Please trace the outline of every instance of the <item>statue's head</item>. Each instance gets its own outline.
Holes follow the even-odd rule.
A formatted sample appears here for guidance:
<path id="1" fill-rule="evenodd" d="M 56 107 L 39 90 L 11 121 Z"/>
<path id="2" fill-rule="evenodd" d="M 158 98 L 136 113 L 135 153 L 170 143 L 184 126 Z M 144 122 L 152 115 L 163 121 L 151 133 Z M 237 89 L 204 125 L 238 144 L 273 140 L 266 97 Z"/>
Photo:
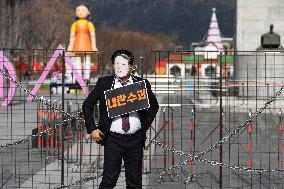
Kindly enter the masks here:
<path id="1" fill-rule="evenodd" d="M 90 9 L 89 5 L 85 4 L 80 4 L 76 6 L 75 11 L 76 15 L 76 19 L 89 19 L 90 15 L 91 15 L 90 10 Z"/>
<path id="2" fill-rule="evenodd" d="M 272 23 L 270 26 L 270 34 L 273 34 L 273 29 L 274 27 Z"/>

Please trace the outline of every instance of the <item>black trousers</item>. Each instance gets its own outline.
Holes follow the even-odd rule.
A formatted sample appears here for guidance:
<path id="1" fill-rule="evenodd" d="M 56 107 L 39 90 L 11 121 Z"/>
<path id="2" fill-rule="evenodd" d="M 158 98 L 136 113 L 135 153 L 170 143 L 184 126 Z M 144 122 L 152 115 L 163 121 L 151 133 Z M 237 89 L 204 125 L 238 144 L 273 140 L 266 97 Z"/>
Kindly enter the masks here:
<path id="1" fill-rule="evenodd" d="M 122 159 L 123 159 L 125 168 L 126 184 L 126 189 L 142 189 L 142 164 L 143 152 L 142 135 L 141 131 L 136 132 L 138 133 L 128 135 L 124 135 L 110 132 L 106 139 L 104 146 L 104 166 L 103 177 L 99 187 L 99 189 L 111 189 L 115 187 L 121 170 Z"/>

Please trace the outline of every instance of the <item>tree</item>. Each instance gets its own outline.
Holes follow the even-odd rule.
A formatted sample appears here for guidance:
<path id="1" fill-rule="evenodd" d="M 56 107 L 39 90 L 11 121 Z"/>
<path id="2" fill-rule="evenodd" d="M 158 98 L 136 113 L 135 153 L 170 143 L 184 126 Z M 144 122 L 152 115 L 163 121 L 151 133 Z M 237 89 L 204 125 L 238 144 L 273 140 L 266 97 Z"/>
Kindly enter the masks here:
<path id="1" fill-rule="evenodd" d="M 103 67 L 107 65 L 110 67 L 110 61 L 111 53 L 116 50 L 121 49 L 127 49 L 135 53 L 136 56 L 134 64 L 138 64 L 138 70 L 145 72 L 154 72 L 154 53 L 151 53 L 151 51 L 157 51 L 172 48 L 171 43 L 165 42 L 161 40 L 155 35 L 127 30 L 122 28 L 116 28 L 107 26 L 103 26 L 97 31 L 98 49 L 103 52 L 104 58 L 101 62 Z M 147 56 L 147 64 L 141 65 L 138 57 L 141 55 Z M 146 52 L 148 54 L 142 54 Z M 142 69 L 143 66 L 143 71 Z"/>
<path id="2" fill-rule="evenodd" d="M 58 44 L 62 43 L 66 43 L 69 38 L 69 28 L 73 18 L 74 18 L 73 13 L 74 14 L 69 5 L 69 1 L 64 1 L 54 0 L 50 1 L 40 0 L 0 0 L 0 22 L 1 26 L 0 31 L 0 47 L 5 48 L 21 48 L 28 49 L 43 48 L 47 49 L 56 48 Z"/>
<path id="3" fill-rule="evenodd" d="M 50 49 L 54 49 L 60 44 L 65 44 L 65 48 L 69 42 L 70 26 L 75 17 L 74 10 L 70 8 L 69 1 L 51 0 L 53 1 L 39 0 L 0 0 L 0 23 L 2 27 L 0 29 L 0 48 L 20 48 L 25 49 L 23 54 L 26 54 L 29 65 L 29 69 L 31 69 L 31 62 L 37 60 L 41 61 L 49 57 L 51 51 L 46 51 Z M 104 58 L 100 59 L 101 69 L 106 65 L 110 65 L 110 57 L 112 52 L 122 48 L 132 50 L 136 55 L 136 61 L 139 61 L 139 56 L 143 53 L 155 50 L 162 50 L 172 48 L 175 38 L 168 39 L 170 37 L 151 34 L 128 30 L 124 28 L 118 28 L 106 26 L 101 26 L 96 30 L 98 50 L 102 52 Z M 153 54 L 147 56 L 148 60 L 147 61 L 147 65 L 143 65 L 143 71 L 154 71 L 153 64 Z M 33 49 L 44 49 L 37 51 L 30 51 Z M 140 63 L 136 62 L 140 67 L 137 69 L 142 69 Z"/>
<path id="4" fill-rule="evenodd" d="M 20 4 L 23 2 L 20 0 L 1 0 L 0 3 L 0 26 L 1 24 L 0 31 L 0 47 L 7 48 L 16 48 L 19 42 L 19 28 L 20 19 L 17 15 L 17 10 L 19 10 Z"/>
<path id="5" fill-rule="evenodd" d="M 66 44 L 69 38 L 69 29 L 71 22 L 73 18 L 73 12 L 66 1 L 60 1 L 56 0 L 50 1 L 40 0 L 35 3 L 34 1 L 27 1 L 24 6 L 21 7 L 20 16 L 22 22 L 21 39 L 23 43 L 24 48 L 29 49 L 36 48 L 51 49 L 56 48 L 59 44 L 64 43 Z"/>

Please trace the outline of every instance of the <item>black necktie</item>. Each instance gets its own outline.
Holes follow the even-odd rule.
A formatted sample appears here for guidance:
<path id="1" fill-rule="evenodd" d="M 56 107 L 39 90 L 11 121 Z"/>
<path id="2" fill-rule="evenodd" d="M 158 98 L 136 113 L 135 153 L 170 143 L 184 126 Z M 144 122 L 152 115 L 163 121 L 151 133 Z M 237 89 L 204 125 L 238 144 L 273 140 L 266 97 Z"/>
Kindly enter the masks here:
<path id="1" fill-rule="evenodd" d="M 129 114 L 125 114 L 121 116 L 122 120 L 122 130 L 125 132 L 129 131 L 130 127 L 129 116 Z M 123 87 L 124 86 L 127 84 L 127 81 L 120 81 Z"/>

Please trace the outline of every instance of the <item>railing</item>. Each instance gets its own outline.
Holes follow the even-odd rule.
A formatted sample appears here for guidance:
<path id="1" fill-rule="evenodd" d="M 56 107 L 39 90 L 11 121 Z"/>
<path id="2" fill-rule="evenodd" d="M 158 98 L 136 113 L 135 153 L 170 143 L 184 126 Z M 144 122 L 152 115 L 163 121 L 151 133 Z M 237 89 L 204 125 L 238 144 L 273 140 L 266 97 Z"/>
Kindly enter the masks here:
<path id="1" fill-rule="evenodd" d="M 283 64 L 284 56 L 281 52 L 219 52 L 218 59 L 204 59 L 202 53 L 187 51 L 180 52 L 162 51 L 154 51 L 135 54 L 135 63 L 138 74 L 149 80 L 160 105 L 160 109 L 152 125 L 147 134 L 148 138 L 144 152 L 143 169 L 143 186 L 152 187 L 172 185 L 178 188 L 228 188 L 245 187 L 256 188 L 263 186 L 270 188 L 275 187 L 279 188 L 283 187 L 283 126 L 282 119 L 283 95 L 278 96 L 277 92 L 284 84 Z M 94 67 L 90 69 L 91 75 L 90 80 L 79 79 L 81 82 L 73 83 L 73 78 L 62 81 L 60 75 L 65 72 L 64 67 L 66 56 L 71 56 L 58 50 L 35 50 L 30 54 L 25 55 L 22 50 L 5 49 L 1 55 L 0 60 L 1 70 L 15 69 L 16 79 L 22 86 L 32 92 L 36 83 L 41 85 L 35 94 L 49 100 L 49 104 L 44 104 L 37 100 L 28 103 L 29 95 L 22 89 L 10 82 L 7 76 L 0 73 L 1 98 L 8 104 L 1 107 L 0 113 L 1 119 L 1 154 L 1 188 L 41 188 L 48 187 L 52 188 L 72 184 L 84 187 L 97 188 L 100 182 L 103 169 L 103 148 L 89 139 L 80 116 L 81 107 L 84 99 L 84 87 L 91 91 L 98 77 L 112 73 L 112 66 L 106 54 L 111 53 L 101 52 L 93 55 Z M 231 134 L 247 120 L 273 96 L 278 97 L 257 116 L 234 134 Z M 196 156 L 217 143 L 216 147 L 202 155 L 203 160 L 184 155 L 178 151 Z M 45 71 L 41 64 L 48 65 L 48 62 L 57 62 L 51 72 Z M 40 135 L 41 131 L 43 134 L 32 139 L 11 145 L 6 145 L 27 138 L 31 135 Z M 123 172 L 116 186 L 125 187 Z M 75 116 L 70 118 L 54 108 Z M 16 93 L 11 96 L 10 90 L 14 85 Z M 43 74 L 47 75 L 42 82 L 37 81 Z M 99 118 L 97 105 L 94 117 Z M 229 136 L 225 142 L 219 143 L 225 136 Z M 72 77 L 81 75 L 71 73 Z M 177 164 L 187 162 L 181 166 Z M 63 90 L 67 92 L 62 95 Z M 48 134 L 45 129 L 50 130 Z M 67 119 L 65 123 L 61 121 Z"/>

